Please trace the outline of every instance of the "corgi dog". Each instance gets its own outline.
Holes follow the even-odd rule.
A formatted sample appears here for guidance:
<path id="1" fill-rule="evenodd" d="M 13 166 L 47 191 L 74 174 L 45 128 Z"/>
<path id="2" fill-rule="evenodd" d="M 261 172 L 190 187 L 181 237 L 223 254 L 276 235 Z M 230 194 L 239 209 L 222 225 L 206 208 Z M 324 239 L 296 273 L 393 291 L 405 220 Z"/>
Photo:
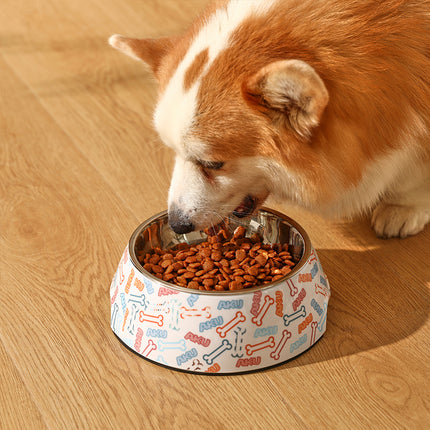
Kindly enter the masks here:
<path id="1" fill-rule="evenodd" d="M 164 143 L 175 151 L 176 157 L 168 199 L 169 224 L 176 233 L 185 233 L 213 225 L 231 214 L 242 217 L 253 213 L 269 195 L 327 216 L 349 217 L 372 210 L 371 224 L 379 237 L 405 237 L 420 232 L 430 220 L 430 2 L 425 0 L 217 0 L 210 4 L 183 35 L 153 39 L 114 35 L 108 40 L 113 47 L 149 66 L 159 83 L 159 96 L 154 115 L 154 125 Z"/>

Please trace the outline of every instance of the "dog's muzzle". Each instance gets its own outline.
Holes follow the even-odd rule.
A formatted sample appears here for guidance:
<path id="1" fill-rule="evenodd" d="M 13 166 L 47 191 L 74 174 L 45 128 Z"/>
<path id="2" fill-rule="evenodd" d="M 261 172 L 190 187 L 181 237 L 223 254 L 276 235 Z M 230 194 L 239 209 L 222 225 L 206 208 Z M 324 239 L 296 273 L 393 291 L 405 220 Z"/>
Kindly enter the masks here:
<path id="1" fill-rule="evenodd" d="M 170 227 L 175 233 L 179 234 L 183 234 L 191 232 L 195 229 L 194 224 L 190 220 L 183 212 L 176 208 L 170 208 L 168 214 L 168 222 Z"/>

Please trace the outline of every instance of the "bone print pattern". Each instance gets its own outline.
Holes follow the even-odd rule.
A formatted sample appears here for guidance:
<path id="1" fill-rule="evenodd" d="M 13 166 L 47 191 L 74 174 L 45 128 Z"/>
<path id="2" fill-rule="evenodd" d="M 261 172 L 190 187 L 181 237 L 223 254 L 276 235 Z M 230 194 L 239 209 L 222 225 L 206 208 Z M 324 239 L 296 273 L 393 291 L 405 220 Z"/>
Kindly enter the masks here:
<path id="1" fill-rule="evenodd" d="M 243 290 L 232 294 L 219 293 L 201 294 L 193 289 L 188 292 L 176 289 L 145 275 L 131 260 L 126 249 L 110 288 L 112 330 L 124 343 L 138 354 L 155 363 L 194 373 L 214 373 L 229 374 L 261 369 L 282 363 L 305 351 L 318 341 L 326 329 L 328 302 L 330 295 L 330 288 L 315 251 L 311 252 L 309 259 L 293 276 L 270 287 L 254 291 Z"/>

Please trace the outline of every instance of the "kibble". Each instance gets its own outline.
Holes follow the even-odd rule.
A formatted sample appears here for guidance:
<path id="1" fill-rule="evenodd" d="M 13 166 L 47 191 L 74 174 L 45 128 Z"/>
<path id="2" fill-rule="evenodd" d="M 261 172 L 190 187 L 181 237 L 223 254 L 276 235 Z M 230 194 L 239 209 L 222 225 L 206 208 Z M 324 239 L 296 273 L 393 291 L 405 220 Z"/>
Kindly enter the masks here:
<path id="1" fill-rule="evenodd" d="M 290 273 L 295 264 L 288 250 L 288 244 L 264 244 L 257 232 L 246 238 L 246 229 L 241 226 L 237 227 L 231 235 L 224 226 L 218 226 L 205 231 L 208 235 L 207 240 L 196 245 L 181 243 L 171 249 L 165 250 L 154 248 L 151 252 L 139 253 L 138 258 L 144 269 L 161 279 L 176 285 L 193 289 L 214 291 L 237 290 L 267 284 L 275 281 Z"/>

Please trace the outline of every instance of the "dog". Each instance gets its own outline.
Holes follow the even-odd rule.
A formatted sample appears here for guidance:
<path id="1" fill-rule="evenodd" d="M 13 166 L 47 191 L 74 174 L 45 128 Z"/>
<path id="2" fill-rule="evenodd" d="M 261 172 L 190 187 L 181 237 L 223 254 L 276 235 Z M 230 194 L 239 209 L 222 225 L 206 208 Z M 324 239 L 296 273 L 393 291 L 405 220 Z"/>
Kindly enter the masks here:
<path id="1" fill-rule="evenodd" d="M 379 238 L 404 237 L 420 232 L 430 220 L 430 2 L 423 0 L 360 0 L 353 2 L 338 0 L 220 0 L 212 2 L 182 35 L 153 39 L 112 35 L 108 42 L 115 48 L 149 66 L 159 83 L 159 96 L 154 115 L 154 125 L 164 143 L 175 151 L 176 157 L 168 199 L 169 224 L 176 233 L 185 233 L 212 225 L 232 214 L 241 217 L 250 215 L 271 195 L 327 216 L 349 218 L 372 211 L 371 223 Z"/>

